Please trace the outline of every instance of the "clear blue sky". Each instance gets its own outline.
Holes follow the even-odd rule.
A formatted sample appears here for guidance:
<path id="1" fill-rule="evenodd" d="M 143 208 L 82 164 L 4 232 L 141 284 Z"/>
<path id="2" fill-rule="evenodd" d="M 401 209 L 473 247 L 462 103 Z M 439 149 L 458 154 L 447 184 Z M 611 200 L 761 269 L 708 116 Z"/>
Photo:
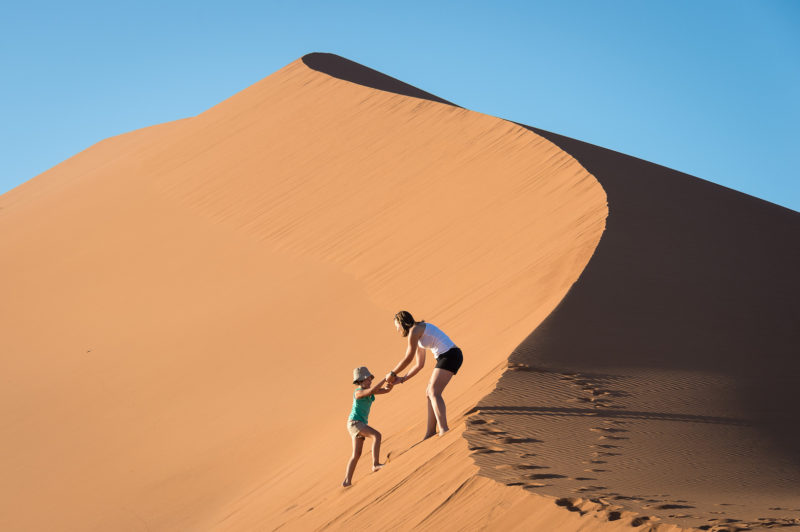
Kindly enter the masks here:
<path id="1" fill-rule="evenodd" d="M 740 0 L 451 2 L 233 1 L 41 2 L 34 0 L 4 4 L 0 25 L 0 194 L 102 139 L 131 130 L 198 114 L 310 51 L 332 52 L 357 61 L 470 109 L 535 126 L 652 161 L 800 211 L 800 174 L 795 158 L 800 149 L 800 1 Z"/>

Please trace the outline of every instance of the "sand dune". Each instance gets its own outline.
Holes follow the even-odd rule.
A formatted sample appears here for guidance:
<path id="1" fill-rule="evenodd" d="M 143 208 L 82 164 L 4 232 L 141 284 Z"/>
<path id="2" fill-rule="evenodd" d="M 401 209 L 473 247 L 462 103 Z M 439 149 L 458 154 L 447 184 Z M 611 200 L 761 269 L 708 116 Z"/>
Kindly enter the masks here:
<path id="1" fill-rule="evenodd" d="M 0 279 L 7 304 L 0 306 L 0 354 L 4 370 L 2 439 L 5 443 L 0 528 L 12 530 L 299 530 L 354 527 L 559 530 L 676 529 L 676 525 L 717 526 L 726 519 L 786 525 L 800 515 L 794 441 L 791 389 L 799 377 L 789 355 L 797 343 L 797 214 L 707 183 L 595 147 L 470 111 L 384 75 L 331 54 L 310 54 L 196 117 L 140 130 L 103 141 L 0 197 Z M 350 489 L 338 488 L 351 445 L 343 426 L 350 404 L 350 369 L 365 363 L 378 375 L 399 359 L 405 345 L 392 326 L 392 315 L 403 307 L 444 327 L 465 351 L 465 366 L 446 391 L 452 432 L 420 443 L 428 371 L 377 401 L 370 422 L 384 433 L 389 465 L 372 475 L 363 457 Z"/>
<path id="2" fill-rule="evenodd" d="M 606 214 L 605 195 L 594 179 L 564 151 L 520 126 L 448 105 L 367 88 L 314 70 L 299 60 L 197 117 L 138 131 L 100 143 L 2 197 L 0 278 L 4 284 L 2 351 L 5 371 L 3 439 L 6 443 L 2 522 L 5 529 L 208 529 L 252 518 L 267 527 L 282 520 L 263 501 L 294 500 L 315 485 L 327 494 L 339 484 L 351 444 L 342 426 L 350 405 L 351 368 L 366 363 L 375 371 L 388 370 L 404 350 L 391 322 L 400 305 L 447 327 L 471 359 L 449 391 L 456 416 L 489 392 L 511 349 L 553 309 L 585 266 L 602 232 Z M 376 407 L 375 424 L 387 434 L 386 450 L 406 449 L 419 437 L 424 380 L 420 378 Z M 461 475 L 475 475 L 465 440 L 455 437 Z M 255 503 L 224 522 L 239 499 L 254 490 Z M 356 488 L 365 475 L 357 471 Z"/>

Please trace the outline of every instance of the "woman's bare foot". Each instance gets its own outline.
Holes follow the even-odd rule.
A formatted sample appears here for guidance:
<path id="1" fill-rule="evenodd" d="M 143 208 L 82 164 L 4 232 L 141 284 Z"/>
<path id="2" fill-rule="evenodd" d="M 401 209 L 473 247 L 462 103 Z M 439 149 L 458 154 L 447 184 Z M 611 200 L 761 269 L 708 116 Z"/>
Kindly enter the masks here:
<path id="1" fill-rule="evenodd" d="M 438 435 L 441 437 L 442 436 L 447 432 L 449 431 L 449 428 L 445 429 L 443 429 L 439 431 Z"/>
<path id="2" fill-rule="evenodd" d="M 432 437 L 436 435 L 436 432 L 429 432 L 431 433 L 426 433 L 423 438 L 423 440 L 425 440 Z"/>
<path id="3" fill-rule="evenodd" d="M 343 487 L 347 487 L 351 486 L 351 481 L 347 479 L 345 479 L 342 484 Z"/>
<path id="4" fill-rule="evenodd" d="M 372 467 L 372 471 L 375 472 L 379 471 L 380 469 L 384 467 L 385 464 L 377 463 L 379 464 L 374 464 Z"/>

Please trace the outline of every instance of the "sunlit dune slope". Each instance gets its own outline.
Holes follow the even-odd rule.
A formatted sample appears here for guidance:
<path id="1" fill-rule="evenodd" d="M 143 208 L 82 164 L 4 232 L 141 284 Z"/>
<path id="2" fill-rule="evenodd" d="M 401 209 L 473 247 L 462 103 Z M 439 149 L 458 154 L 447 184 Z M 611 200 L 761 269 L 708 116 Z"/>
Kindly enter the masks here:
<path id="1" fill-rule="evenodd" d="M 1 436 L 4 443 L 0 528 L 7 530 L 177 530 L 301 528 L 391 522 L 395 527 L 456 525 L 459 516 L 473 526 L 536 521 L 586 529 L 579 516 L 524 491 L 479 478 L 463 433 L 465 414 L 492 389 L 511 351 L 552 311 L 584 269 L 603 232 L 607 210 L 604 189 L 575 159 L 549 141 L 518 125 L 412 94 L 400 94 L 348 81 L 322 70 L 340 60 L 334 56 L 313 55 L 297 61 L 198 116 L 129 133 L 99 143 L 0 198 L 0 281 L 5 303 L 0 308 L 0 359 L 3 365 Z M 404 348 L 392 325 L 392 314 L 403 307 L 445 328 L 465 351 L 465 366 L 446 391 L 454 429 L 448 436 L 413 447 L 422 430 L 425 379 L 422 375 L 377 402 L 370 421 L 384 433 L 390 465 L 378 475 L 367 475 L 363 458 L 350 491 L 338 487 L 351 444 L 343 426 L 351 403 L 351 368 L 365 363 L 378 375 L 398 359 Z M 503 518 L 495 511 L 497 504 L 515 508 Z"/>

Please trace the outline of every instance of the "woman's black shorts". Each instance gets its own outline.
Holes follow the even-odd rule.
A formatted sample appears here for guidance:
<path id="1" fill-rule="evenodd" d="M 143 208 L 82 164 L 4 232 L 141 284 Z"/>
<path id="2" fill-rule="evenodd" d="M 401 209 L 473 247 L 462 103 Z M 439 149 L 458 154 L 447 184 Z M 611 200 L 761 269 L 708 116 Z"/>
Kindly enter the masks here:
<path id="1" fill-rule="evenodd" d="M 456 374 L 463 363 L 463 354 L 459 347 L 454 347 L 443 353 L 437 358 L 436 368 L 444 369 Z"/>

